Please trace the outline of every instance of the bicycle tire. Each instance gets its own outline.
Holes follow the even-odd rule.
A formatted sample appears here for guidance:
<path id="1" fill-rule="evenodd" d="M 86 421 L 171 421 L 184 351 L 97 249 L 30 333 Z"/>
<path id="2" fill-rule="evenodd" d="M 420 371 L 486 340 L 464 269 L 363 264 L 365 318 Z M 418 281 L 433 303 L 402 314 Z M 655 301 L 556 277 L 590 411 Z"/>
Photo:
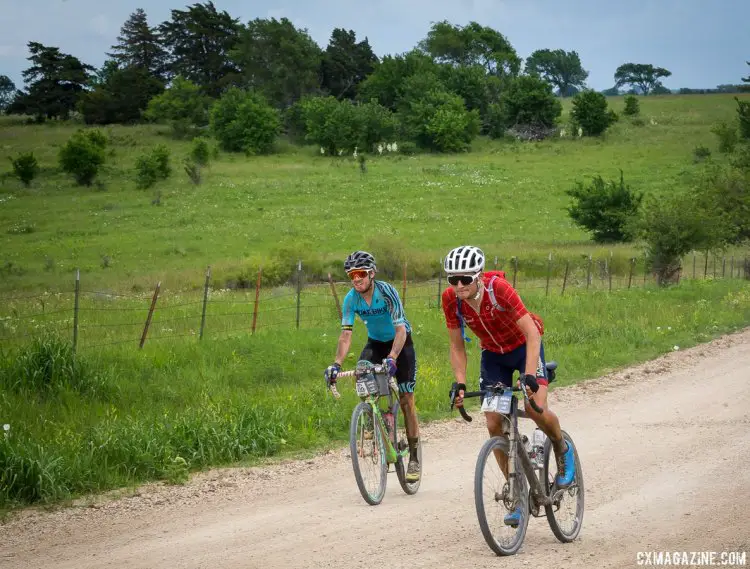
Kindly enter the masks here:
<path id="1" fill-rule="evenodd" d="M 490 549 L 500 556 L 507 556 L 514 555 L 520 548 L 524 540 L 529 520 L 528 484 L 519 464 L 517 479 L 519 483 L 518 494 L 522 511 L 522 522 L 516 529 L 516 536 L 509 546 L 504 545 L 498 541 L 493 532 L 487 517 L 484 502 L 484 494 L 483 490 L 485 466 L 488 460 L 496 461 L 493 450 L 497 448 L 508 457 L 508 440 L 501 437 L 491 437 L 483 445 L 479 452 L 475 469 L 474 489 L 476 512 L 482 534 Z"/>
<path id="2" fill-rule="evenodd" d="M 564 431 L 562 431 L 564 439 L 571 444 L 574 450 L 576 475 L 575 473 L 574 483 L 577 490 L 576 495 L 576 506 L 575 525 L 571 531 L 567 532 L 561 527 L 560 523 L 555 516 L 555 510 L 553 505 L 545 505 L 545 511 L 548 522 L 553 533 L 558 540 L 563 543 L 568 543 L 574 541 L 578 536 L 582 527 L 585 505 L 585 493 L 582 469 L 576 447 L 571 437 Z M 550 468 L 550 462 L 554 453 L 552 449 L 551 441 L 548 439 L 545 444 L 545 459 L 543 471 L 543 478 L 547 486 L 546 488 L 548 495 L 552 486 L 551 479 L 549 474 Z M 564 491 L 569 494 L 570 488 Z"/>
<path id="3" fill-rule="evenodd" d="M 422 445 L 420 440 L 418 444 L 418 458 L 420 466 L 420 479 L 413 482 L 406 481 L 406 468 L 404 464 L 404 460 L 402 456 L 398 456 L 397 460 L 395 464 L 395 468 L 399 482 L 403 491 L 408 495 L 412 495 L 416 494 L 420 486 L 422 475 Z M 400 406 L 397 401 L 392 408 L 392 412 L 394 420 L 395 429 L 392 435 L 392 443 L 397 450 L 399 449 L 399 433 L 401 430 L 399 427 L 399 415 L 403 415 L 400 411 Z M 404 427 L 404 435 L 403 442 L 408 445 L 406 438 L 406 432 Z"/>
<path id="4" fill-rule="evenodd" d="M 369 403 L 362 401 L 353 409 L 350 425 L 350 451 L 355 479 L 359 490 L 362 496 L 367 503 L 374 506 L 380 504 L 385 494 L 388 466 L 385 456 L 385 446 L 381 429 L 379 423 L 375 418 L 371 407 Z M 362 473 L 360 462 L 360 456 L 358 450 L 359 430 L 360 420 L 363 415 L 368 415 L 373 426 L 373 442 L 380 460 L 380 465 L 375 469 L 379 471 L 379 480 L 375 494 L 371 494 L 367 488 Z"/>

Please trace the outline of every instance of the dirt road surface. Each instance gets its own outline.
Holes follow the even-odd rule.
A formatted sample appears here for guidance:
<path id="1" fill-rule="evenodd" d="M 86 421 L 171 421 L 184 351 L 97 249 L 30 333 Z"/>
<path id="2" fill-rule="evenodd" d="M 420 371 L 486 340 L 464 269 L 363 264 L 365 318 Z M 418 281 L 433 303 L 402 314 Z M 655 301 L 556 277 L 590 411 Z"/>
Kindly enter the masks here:
<path id="1" fill-rule="evenodd" d="M 492 553 L 481 536 L 474 509 L 473 474 L 477 452 L 485 439 L 484 419 L 478 414 L 471 425 L 457 417 L 423 428 L 423 482 L 416 496 L 406 496 L 391 473 L 385 498 L 379 507 L 366 506 L 357 490 L 346 448 L 307 460 L 265 467 L 217 470 L 197 475 L 186 486 L 147 485 L 131 496 L 82 504 L 54 512 L 24 512 L 0 526 L 0 567 L 13 569 L 166 568 L 335 568 L 378 567 L 403 568 L 576 567 L 638 567 L 638 552 L 683 551 L 750 552 L 750 411 L 750 329 L 689 350 L 676 351 L 654 361 L 551 393 L 549 403 L 577 444 L 586 483 L 584 526 L 577 541 L 563 545 L 554 538 L 545 518 L 532 518 L 524 544 L 516 556 L 501 559 Z M 530 433 L 533 424 L 523 421 L 523 431 Z"/>

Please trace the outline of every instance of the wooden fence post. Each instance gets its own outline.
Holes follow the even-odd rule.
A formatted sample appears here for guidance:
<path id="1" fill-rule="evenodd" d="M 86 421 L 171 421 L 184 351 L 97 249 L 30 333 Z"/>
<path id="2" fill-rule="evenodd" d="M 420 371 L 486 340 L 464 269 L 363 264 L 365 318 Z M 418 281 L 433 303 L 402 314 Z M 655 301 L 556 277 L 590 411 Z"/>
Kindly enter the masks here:
<path id="1" fill-rule="evenodd" d="M 402 298 L 402 304 L 405 308 L 406 304 L 407 280 L 407 262 L 408 261 L 404 260 L 403 265 L 403 275 Z"/>
<path id="2" fill-rule="evenodd" d="M 444 260 L 441 257 L 440 264 L 440 269 L 438 275 L 438 290 L 437 305 L 439 310 L 441 308 L 442 298 L 442 280 L 443 264 Z"/>
<path id="3" fill-rule="evenodd" d="M 259 295 L 261 287 L 261 282 L 262 266 L 259 266 L 256 285 L 256 291 L 254 307 L 253 313 L 252 328 L 252 334 L 254 335 L 256 328 L 257 317 L 258 313 L 259 299 Z"/>
<path id="4" fill-rule="evenodd" d="M 297 290 L 296 313 L 296 328 L 299 329 L 300 320 L 301 298 L 301 285 L 302 265 L 301 260 L 298 260 L 297 273 Z"/>
<path id="5" fill-rule="evenodd" d="M 591 253 L 588 258 L 587 271 L 586 284 L 586 288 L 588 291 L 591 281 L 592 258 L 592 257 Z"/>
<path id="6" fill-rule="evenodd" d="M 208 293 L 210 278 L 211 270 L 209 265 L 207 268 L 204 289 L 202 312 L 200 331 L 199 339 L 202 340 L 204 332 L 207 305 Z"/>
<path id="7" fill-rule="evenodd" d="M 547 270 L 546 281 L 546 285 L 545 296 L 548 296 L 549 292 L 549 285 L 551 273 L 551 268 L 552 254 L 550 251 L 548 258 Z"/>
<path id="8" fill-rule="evenodd" d="M 516 282 L 518 267 L 518 259 L 515 255 L 513 258 L 514 262 L 513 281 L 513 288 L 516 288 Z"/>
<path id="9" fill-rule="evenodd" d="M 75 289 L 74 306 L 73 338 L 73 344 L 72 349 L 73 353 L 73 357 L 75 357 L 76 353 L 78 338 L 79 310 L 80 282 L 80 270 L 76 269 Z"/>
<path id="10" fill-rule="evenodd" d="M 158 282 L 155 288 L 151 303 L 142 335 L 140 342 L 139 349 L 141 349 L 145 343 L 147 335 L 155 308 L 160 289 L 161 282 Z"/>
<path id="11" fill-rule="evenodd" d="M 632 288 L 631 287 L 632 279 L 634 268 L 635 262 L 635 258 L 631 258 L 630 263 L 629 275 L 628 282 L 628 289 Z"/>
<path id="12" fill-rule="evenodd" d="M 564 278 L 561 295 L 564 295 L 565 290 L 566 286 L 569 268 L 569 262 L 570 261 L 566 260 Z"/>

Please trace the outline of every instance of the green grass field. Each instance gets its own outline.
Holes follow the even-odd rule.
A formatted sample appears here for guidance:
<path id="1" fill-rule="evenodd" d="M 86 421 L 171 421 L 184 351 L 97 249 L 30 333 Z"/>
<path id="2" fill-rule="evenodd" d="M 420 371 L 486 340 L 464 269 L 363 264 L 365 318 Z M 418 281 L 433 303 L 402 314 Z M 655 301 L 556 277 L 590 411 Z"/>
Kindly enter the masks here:
<path id="1" fill-rule="evenodd" d="M 0 425 L 10 425 L 0 436 L 0 511 L 36 503 L 55 504 L 83 494 L 159 479 L 179 482 L 194 470 L 323 448 L 344 441 L 355 396 L 351 385 L 342 385 L 343 399 L 337 402 L 326 396 L 321 372 L 332 359 L 339 330 L 336 308 L 328 286 L 314 284 L 330 270 L 340 282 L 342 260 L 350 250 L 366 247 L 377 253 L 386 277 L 400 288 L 404 260 L 409 280 L 406 305 L 419 360 L 417 403 L 423 421 L 446 417 L 451 376 L 445 325 L 437 303 L 439 258 L 453 246 L 467 242 L 482 246 L 492 262 L 512 274 L 511 256 L 519 257 L 518 288 L 528 306 L 544 318 L 547 357 L 560 362 L 557 387 L 699 343 L 750 323 L 750 282 L 742 279 L 739 264 L 748 251 L 737 249 L 718 257 L 688 256 L 680 285 L 660 290 L 643 270 L 640 244 L 597 247 L 567 218 L 565 189 L 596 174 L 615 179 L 622 167 L 628 185 L 657 196 L 692 183 L 703 167 L 692 159 L 695 146 L 709 146 L 714 160 L 724 161 L 710 128 L 718 121 L 733 119 L 735 104 L 731 95 L 641 97 L 643 127 L 623 118 L 602 140 L 559 140 L 530 144 L 479 139 L 470 154 L 370 157 L 365 176 L 353 158 L 322 158 L 314 148 L 295 149 L 285 144 L 280 155 L 253 158 L 220 153 L 197 188 L 180 169 L 189 145 L 158 134 L 163 127 L 111 127 L 111 153 L 99 187 L 79 188 L 57 170 L 56 152 L 77 126 L 20 126 L 5 118 L 0 123 L 0 155 L 34 150 L 44 170 L 29 190 L 7 177 L 0 181 Z M 137 155 L 159 143 L 171 146 L 175 172 L 170 180 L 148 192 L 135 189 L 133 166 Z M 298 258 L 306 271 L 297 330 L 295 286 L 273 287 L 291 275 Z M 72 355 L 74 268 L 81 268 L 77 356 Z M 162 282 L 160 295 L 144 349 L 137 348 L 155 283 Z M 257 334 L 251 335 L 256 270 L 264 265 Z M 210 264 L 212 273 L 204 339 L 199 340 L 205 269 Z M 366 336 L 359 322 L 348 362 L 352 367 Z M 469 344 L 470 376 L 476 384 L 479 356 L 475 343 Z M 545 277 L 549 253 L 553 258 L 549 294 Z M 586 287 L 588 255 L 593 256 L 591 285 Z M 638 258 L 630 288 L 630 257 Z M 161 193 L 161 206 L 151 205 L 156 189 Z M 570 266 L 563 295 L 564 263 Z M 609 99 L 620 113 L 622 98 Z M 226 290 L 245 283 L 249 290 Z M 340 300 L 348 285 L 337 286 Z"/>

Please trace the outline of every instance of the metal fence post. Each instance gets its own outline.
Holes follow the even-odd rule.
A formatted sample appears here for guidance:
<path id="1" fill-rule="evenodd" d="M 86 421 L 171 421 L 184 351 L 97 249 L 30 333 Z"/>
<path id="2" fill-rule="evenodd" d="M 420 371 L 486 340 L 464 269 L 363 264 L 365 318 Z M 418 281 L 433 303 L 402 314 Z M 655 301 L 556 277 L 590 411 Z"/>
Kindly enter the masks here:
<path id="1" fill-rule="evenodd" d="M 73 344 L 72 349 L 74 358 L 76 353 L 78 340 L 79 309 L 80 283 L 80 270 L 76 269 L 75 289 L 74 306 L 73 338 Z"/>
<path id="2" fill-rule="evenodd" d="M 204 289 L 202 312 L 200 331 L 199 339 L 202 340 L 203 337 L 205 324 L 208 294 L 209 285 L 211 270 L 209 265 L 207 268 Z"/>

